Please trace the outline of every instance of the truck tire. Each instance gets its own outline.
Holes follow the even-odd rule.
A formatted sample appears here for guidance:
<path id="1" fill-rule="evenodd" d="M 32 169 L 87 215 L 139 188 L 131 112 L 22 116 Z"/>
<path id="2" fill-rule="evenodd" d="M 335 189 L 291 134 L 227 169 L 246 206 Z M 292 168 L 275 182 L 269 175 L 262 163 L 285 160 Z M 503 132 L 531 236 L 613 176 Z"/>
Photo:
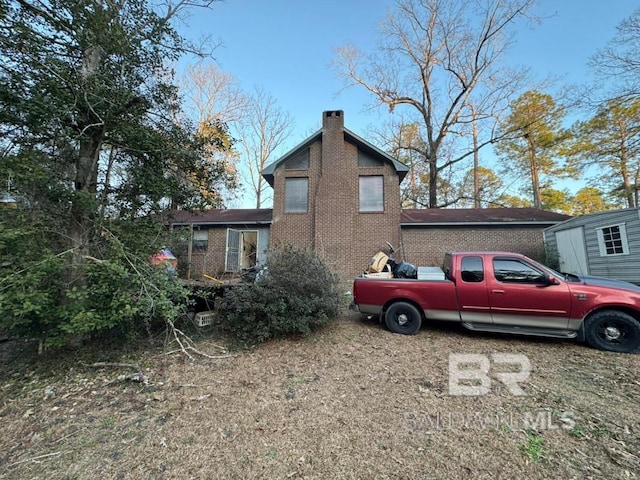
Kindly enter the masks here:
<path id="1" fill-rule="evenodd" d="M 417 334 L 420 329 L 422 320 L 421 314 L 417 308 L 411 304 L 406 302 L 397 302 L 389 306 L 385 314 L 385 323 L 388 329 L 392 332 L 407 335 L 412 335 Z"/>
<path id="2" fill-rule="evenodd" d="M 595 313 L 587 318 L 584 323 L 584 331 L 586 343 L 595 348 L 602 350 L 623 353 L 632 353 L 640 351 L 640 322 L 628 314 L 620 311 L 612 310 L 604 310 Z"/>

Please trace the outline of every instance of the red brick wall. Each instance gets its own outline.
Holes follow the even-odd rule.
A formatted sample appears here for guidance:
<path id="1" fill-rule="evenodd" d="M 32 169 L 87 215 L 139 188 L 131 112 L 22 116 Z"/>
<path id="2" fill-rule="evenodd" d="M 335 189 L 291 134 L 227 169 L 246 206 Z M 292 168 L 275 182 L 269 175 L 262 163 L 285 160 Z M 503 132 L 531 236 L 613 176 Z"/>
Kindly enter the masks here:
<path id="1" fill-rule="evenodd" d="M 397 226 L 392 224 L 385 213 L 355 214 L 351 216 L 353 222 L 339 221 L 334 222 L 338 228 L 332 230 L 328 228 L 326 234 L 329 241 L 318 239 L 318 249 L 335 271 L 346 280 L 361 273 L 374 253 L 385 246 L 385 241 L 390 241 L 397 249 L 394 258 L 399 261 L 406 260 L 417 266 L 441 266 L 444 253 L 454 251 L 476 251 L 480 250 L 517 252 L 539 261 L 545 261 L 542 230 L 535 228 L 421 227 L 404 227 L 399 235 L 394 236 Z M 218 277 L 222 276 L 224 271 L 226 240 L 226 227 L 209 229 L 209 246 L 206 253 L 192 253 L 191 279 L 201 279 L 204 273 Z M 281 232 L 288 233 L 287 227 L 291 228 L 292 235 L 289 239 L 281 237 L 280 242 L 308 246 L 312 245 L 311 230 L 307 230 L 308 236 L 301 235 L 302 229 L 296 231 L 296 223 L 281 222 Z M 326 246 L 333 239 L 334 254 L 329 253 Z M 301 214 L 289 214 L 297 221 Z M 381 227 L 387 222 L 386 228 Z M 384 237 L 381 232 L 389 235 Z M 273 241 L 273 227 L 271 237 Z"/>
<path id="2" fill-rule="evenodd" d="M 306 248 L 313 248 L 315 198 L 312 192 L 316 191 L 321 165 L 321 142 L 316 142 L 310 146 L 309 170 L 285 170 L 285 166 L 281 164 L 274 172 L 273 217 L 270 234 L 270 245 L 288 244 Z M 308 213 L 285 213 L 285 180 L 289 177 L 308 177 L 309 184 Z"/>
<path id="3" fill-rule="evenodd" d="M 406 260 L 418 266 L 441 266 L 445 252 L 482 250 L 491 251 L 503 251 L 521 253 L 537 261 L 545 261 L 543 238 L 543 230 L 539 228 L 481 228 L 467 227 L 446 228 L 440 227 L 406 227 L 402 229 L 402 248 L 398 249 L 397 259 L 402 258 L 402 253 L 406 255 Z"/>
<path id="4" fill-rule="evenodd" d="M 208 248 L 206 252 L 202 253 L 192 253 L 191 262 L 191 270 L 190 275 L 191 279 L 198 280 L 202 279 L 204 274 L 212 275 L 217 278 L 224 273 L 226 249 L 226 239 L 227 227 L 214 227 L 208 229 Z M 188 262 L 188 259 L 179 258 L 181 262 Z"/>
<path id="5" fill-rule="evenodd" d="M 274 172 L 274 188 L 273 223 L 271 229 L 271 244 L 287 243 L 314 248 L 326 259 L 336 273 L 345 278 L 350 278 L 362 272 L 371 257 L 389 241 L 398 245 L 400 241 L 400 194 L 398 176 L 391 164 L 387 163 L 382 167 L 359 167 L 357 147 L 344 139 L 344 118 L 342 112 L 324 112 L 322 140 L 310 146 L 310 170 L 286 170 L 282 164 Z M 359 175 L 384 175 L 384 213 L 359 213 Z M 285 178 L 296 176 L 309 177 L 309 208 L 307 213 L 284 213 L 284 194 Z"/>

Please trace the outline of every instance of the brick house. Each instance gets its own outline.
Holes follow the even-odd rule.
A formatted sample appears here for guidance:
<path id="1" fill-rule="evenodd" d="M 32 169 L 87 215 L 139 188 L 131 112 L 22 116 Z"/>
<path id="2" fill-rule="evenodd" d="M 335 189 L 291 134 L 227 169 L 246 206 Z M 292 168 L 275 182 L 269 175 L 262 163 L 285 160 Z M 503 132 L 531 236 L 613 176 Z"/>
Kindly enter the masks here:
<path id="1" fill-rule="evenodd" d="M 533 209 L 400 209 L 400 184 L 409 170 L 406 166 L 344 127 L 344 115 L 342 111 L 323 112 L 321 129 L 263 170 L 262 175 L 274 189 L 272 209 L 245 209 L 211 210 L 198 213 L 174 212 L 172 224 L 191 227 L 193 240 L 190 255 L 190 274 L 192 278 L 201 278 L 203 274 L 217 275 L 223 272 L 231 272 L 263 262 L 268 245 L 291 244 L 315 249 L 326 259 L 335 271 L 345 278 L 353 277 L 363 270 L 371 256 L 389 241 L 397 247 L 396 260 L 405 259 L 417 265 L 439 265 L 445 252 L 459 250 L 499 250 L 520 252 L 539 260 L 544 260 L 543 229 L 570 218 L 565 215 Z"/>

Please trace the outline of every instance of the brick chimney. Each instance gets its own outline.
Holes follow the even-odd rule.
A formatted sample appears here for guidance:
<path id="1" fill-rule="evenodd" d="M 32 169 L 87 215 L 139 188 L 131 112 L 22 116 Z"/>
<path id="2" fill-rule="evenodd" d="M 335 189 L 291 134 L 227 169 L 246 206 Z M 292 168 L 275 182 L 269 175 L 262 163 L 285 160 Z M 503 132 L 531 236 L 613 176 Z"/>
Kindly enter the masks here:
<path id="1" fill-rule="evenodd" d="M 336 110 L 332 111 L 327 111 L 323 112 L 323 123 L 322 121 L 323 132 L 332 129 L 337 129 L 342 130 L 344 127 L 344 112 L 341 110 Z"/>
<path id="2" fill-rule="evenodd" d="M 341 163 L 345 162 L 344 153 L 344 114 L 342 110 L 328 111 L 323 112 L 322 145 L 322 176 L 335 176 L 337 181 L 345 176 L 341 172 Z"/>
<path id="3" fill-rule="evenodd" d="M 358 210 L 357 169 L 357 152 L 354 146 L 345 144 L 344 131 L 344 112 L 340 110 L 323 112 L 321 159 L 321 171 L 315 196 L 315 223 L 314 240 L 315 248 L 339 264 L 344 264 L 352 254 L 351 249 L 352 227 L 353 217 Z"/>

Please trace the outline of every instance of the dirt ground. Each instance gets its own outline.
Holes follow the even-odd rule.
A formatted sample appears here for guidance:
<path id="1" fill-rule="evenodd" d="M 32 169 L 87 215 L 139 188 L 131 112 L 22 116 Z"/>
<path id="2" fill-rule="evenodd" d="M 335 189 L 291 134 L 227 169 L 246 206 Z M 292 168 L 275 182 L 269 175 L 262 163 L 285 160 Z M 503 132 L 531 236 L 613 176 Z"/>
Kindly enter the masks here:
<path id="1" fill-rule="evenodd" d="M 57 359 L 23 360 L 35 346 L 6 341 L 0 348 L 13 348 L 14 358 L 5 354 L 0 375 L 0 479 L 330 479 L 640 479 L 640 356 L 600 352 L 570 341 L 477 334 L 449 325 L 426 326 L 417 336 L 394 335 L 377 324 L 350 313 L 309 338 L 271 342 L 249 351 L 236 351 L 232 357 L 192 363 L 179 354 L 167 355 L 158 350 L 122 354 L 80 353 Z M 527 357 L 532 368 L 528 379 L 519 383 L 525 395 L 515 396 L 497 379 L 500 372 L 518 372 L 520 368 L 491 362 L 491 386 L 486 395 L 451 395 L 449 379 L 449 354 L 485 354 L 490 362 L 503 352 Z M 101 361 L 139 363 L 149 380 L 148 386 L 117 379 L 126 369 L 88 367 L 87 362 Z M 216 351 L 207 339 L 199 344 L 203 350 Z"/>

